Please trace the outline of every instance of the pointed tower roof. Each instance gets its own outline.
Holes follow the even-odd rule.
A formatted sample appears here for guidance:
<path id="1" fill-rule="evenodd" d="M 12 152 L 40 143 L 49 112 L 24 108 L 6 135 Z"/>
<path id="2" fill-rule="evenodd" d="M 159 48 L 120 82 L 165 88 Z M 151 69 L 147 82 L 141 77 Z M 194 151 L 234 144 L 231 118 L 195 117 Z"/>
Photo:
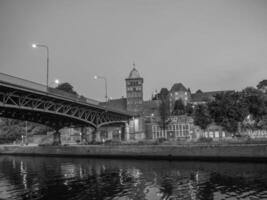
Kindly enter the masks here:
<path id="1" fill-rule="evenodd" d="M 131 71 L 129 75 L 128 79 L 132 79 L 141 78 L 140 74 L 139 73 L 136 69 L 135 66 Z"/>
<path id="2" fill-rule="evenodd" d="M 142 78 L 140 75 L 138 71 L 135 67 L 135 62 L 133 62 L 133 68 L 130 73 L 128 77 L 128 79 L 135 79 Z"/>

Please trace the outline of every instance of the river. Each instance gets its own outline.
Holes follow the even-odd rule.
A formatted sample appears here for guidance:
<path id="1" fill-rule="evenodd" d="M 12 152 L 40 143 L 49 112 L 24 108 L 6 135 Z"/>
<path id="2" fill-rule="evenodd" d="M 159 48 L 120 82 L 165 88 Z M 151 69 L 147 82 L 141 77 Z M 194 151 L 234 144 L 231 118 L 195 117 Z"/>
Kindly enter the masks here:
<path id="1" fill-rule="evenodd" d="M 36 157 L 0 156 L 0 199 L 13 199 L 68 200 L 82 199 L 91 200 L 95 199 L 134 200 L 163 200 L 170 199 L 193 200 L 230 199 L 228 200 L 241 199 L 253 200 L 260 199 L 267 199 L 267 164 L 261 163 L 238 163 L 216 162 L 157 161 L 147 160 L 128 160 L 106 159 L 76 158 Z"/>

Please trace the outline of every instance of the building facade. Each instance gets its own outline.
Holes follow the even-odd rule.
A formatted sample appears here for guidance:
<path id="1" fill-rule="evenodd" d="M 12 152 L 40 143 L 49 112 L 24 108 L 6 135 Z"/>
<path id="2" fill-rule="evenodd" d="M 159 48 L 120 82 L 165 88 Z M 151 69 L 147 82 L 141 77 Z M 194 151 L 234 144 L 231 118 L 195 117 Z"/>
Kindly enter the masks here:
<path id="1" fill-rule="evenodd" d="M 171 112 L 172 112 L 175 104 L 175 100 L 176 101 L 180 99 L 186 106 L 191 100 L 191 94 L 190 90 L 185 88 L 185 86 L 181 83 L 175 83 L 172 87 L 170 91 L 169 92 L 170 111 Z"/>
<path id="2" fill-rule="evenodd" d="M 170 140 L 189 140 L 194 138 L 194 129 L 193 120 L 192 118 L 185 115 L 180 115 L 182 116 L 173 116 L 169 118 L 169 121 L 167 125 L 165 130 L 161 127 L 160 122 L 157 118 L 152 118 L 149 122 L 149 119 L 146 124 L 147 129 L 146 130 L 146 138 L 149 139 L 155 140 L 160 138 L 164 138 Z"/>
<path id="3" fill-rule="evenodd" d="M 128 78 L 125 79 L 126 83 L 126 92 L 127 106 L 127 110 L 131 112 L 137 113 L 141 111 L 142 110 L 143 98 L 143 79 L 140 75 L 138 71 L 136 69 L 134 64 L 134 68 L 131 71 L 128 77 Z"/>

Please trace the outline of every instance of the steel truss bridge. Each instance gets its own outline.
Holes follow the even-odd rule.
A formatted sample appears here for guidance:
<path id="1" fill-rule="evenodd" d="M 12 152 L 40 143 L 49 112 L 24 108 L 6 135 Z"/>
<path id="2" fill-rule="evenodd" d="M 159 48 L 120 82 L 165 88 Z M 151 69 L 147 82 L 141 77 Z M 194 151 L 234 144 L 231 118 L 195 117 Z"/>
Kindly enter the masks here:
<path id="1" fill-rule="evenodd" d="M 23 79 L 12 76 L 6 74 L 0 73 L 0 117 L 12 118 L 15 119 L 29 121 L 45 125 L 56 130 L 56 132 L 65 127 L 90 127 L 97 129 L 103 126 L 118 124 L 127 122 L 131 119 L 133 115 L 125 111 L 118 110 L 98 105 L 98 102 L 94 100 L 67 93 L 63 91 Z"/>

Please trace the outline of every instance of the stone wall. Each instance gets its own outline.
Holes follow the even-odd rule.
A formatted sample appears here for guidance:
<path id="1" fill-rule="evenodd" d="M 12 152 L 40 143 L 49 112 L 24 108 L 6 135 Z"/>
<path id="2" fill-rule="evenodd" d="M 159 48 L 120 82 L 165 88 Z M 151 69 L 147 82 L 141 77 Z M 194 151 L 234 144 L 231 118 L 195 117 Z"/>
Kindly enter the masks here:
<path id="1" fill-rule="evenodd" d="M 167 159 L 176 159 L 209 160 L 231 160 L 235 161 L 242 160 L 253 160 L 258 161 L 263 160 L 267 161 L 267 145 L 221 145 L 217 146 L 209 145 L 201 145 L 179 146 L 150 145 L 126 145 L 112 146 L 102 145 L 104 146 L 96 145 L 91 145 L 87 146 L 46 146 L 42 147 L 32 146 L 0 146 L 0 154 L 25 155 L 62 156 L 78 156 L 101 157 L 110 157 L 133 158 Z"/>

